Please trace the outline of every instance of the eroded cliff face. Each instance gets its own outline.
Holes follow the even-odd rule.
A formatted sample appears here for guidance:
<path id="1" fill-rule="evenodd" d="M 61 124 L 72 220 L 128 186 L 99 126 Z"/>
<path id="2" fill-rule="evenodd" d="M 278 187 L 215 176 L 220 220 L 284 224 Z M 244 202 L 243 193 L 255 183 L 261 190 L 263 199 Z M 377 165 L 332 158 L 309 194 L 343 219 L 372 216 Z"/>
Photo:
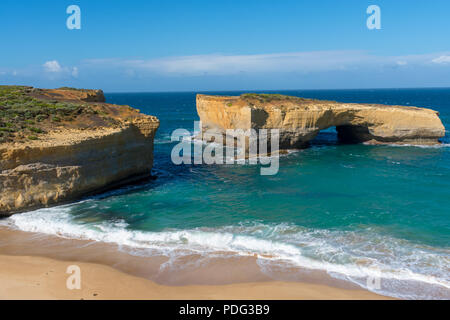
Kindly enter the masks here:
<path id="1" fill-rule="evenodd" d="M 56 99 L 62 101 L 74 101 L 97 102 L 105 102 L 104 94 L 102 90 L 84 89 L 64 88 L 65 87 L 57 89 L 35 89 L 30 92 L 30 95 L 36 98 L 43 99 L 43 98 L 52 99 Z"/>
<path id="2" fill-rule="evenodd" d="M 353 142 L 409 144 L 435 144 L 439 143 L 438 139 L 445 135 L 445 129 L 436 111 L 424 108 L 370 104 L 339 103 L 332 101 L 322 101 L 277 95 L 247 94 L 240 97 L 232 97 L 197 95 L 197 109 L 204 131 L 210 130 L 225 134 L 227 129 L 280 129 L 280 148 L 284 149 L 304 147 L 311 140 L 323 129 L 335 126 L 340 139 Z"/>
<path id="3" fill-rule="evenodd" d="M 99 113 L 82 115 L 69 122 L 55 124 L 36 140 L 0 143 L 0 215 L 6 216 L 15 213 L 39 208 L 77 199 L 87 194 L 149 176 L 153 163 L 153 140 L 160 123 L 156 117 L 144 115 L 127 106 L 119 106 L 103 103 L 104 97 L 101 91 L 91 92 L 83 91 L 71 92 L 71 90 L 51 90 L 52 99 L 60 95 L 59 99 L 69 99 L 72 103 L 78 100 L 94 102 L 91 107 Z"/>

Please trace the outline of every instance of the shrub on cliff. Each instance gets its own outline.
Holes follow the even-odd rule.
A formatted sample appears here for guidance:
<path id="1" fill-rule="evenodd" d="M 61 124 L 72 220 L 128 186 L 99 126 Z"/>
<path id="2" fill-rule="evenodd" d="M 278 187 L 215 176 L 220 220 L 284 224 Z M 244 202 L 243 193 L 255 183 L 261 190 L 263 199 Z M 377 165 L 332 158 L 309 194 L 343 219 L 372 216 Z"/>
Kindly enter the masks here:
<path id="1" fill-rule="evenodd" d="M 23 137 L 30 133 L 33 137 L 37 134 L 41 134 L 45 132 L 42 127 L 46 120 L 57 122 L 63 120 L 70 121 L 80 114 L 96 114 L 97 111 L 87 104 L 79 104 L 55 100 L 45 99 L 39 99 L 32 96 L 36 89 L 30 87 L 20 86 L 0 86 L 0 132 L 6 133 L 11 133 L 8 135 L 2 134 L 0 142 L 6 142 L 11 140 L 15 137 L 14 132 Z"/>

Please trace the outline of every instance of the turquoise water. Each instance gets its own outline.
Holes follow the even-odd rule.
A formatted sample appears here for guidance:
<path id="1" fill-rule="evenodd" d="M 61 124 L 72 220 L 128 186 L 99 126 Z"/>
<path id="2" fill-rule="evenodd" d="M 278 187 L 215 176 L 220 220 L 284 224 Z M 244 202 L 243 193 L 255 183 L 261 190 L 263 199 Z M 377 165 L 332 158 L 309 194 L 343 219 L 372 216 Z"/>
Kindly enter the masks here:
<path id="1" fill-rule="evenodd" d="M 348 145 L 337 143 L 334 127 L 322 132 L 308 149 L 297 151 L 281 157 L 279 174 L 272 176 L 260 176 L 260 167 L 252 165 L 173 165 L 169 154 L 174 144 L 169 141 L 173 129 L 184 128 L 193 131 L 194 121 L 198 120 L 195 107 L 195 93 L 131 93 L 106 95 L 108 102 L 133 106 L 145 113 L 157 116 L 162 123 L 155 140 L 154 173 L 157 179 L 125 188 L 66 206 L 41 210 L 40 214 L 27 213 L 10 218 L 10 222 L 20 229 L 116 243 L 140 249 L 140 254 L 164 253 L 169 256 L 195 252 L 205 254 L 228 252 L 243 255 L 270 255 L 271 259 L 261 257 L 261 267 L 273 264 L 324 270 L 334 277 L 351 281 L 367 288 L 367 277 L 381 278 L 381 287 L 368 289 L 388 295 L 407 298 L 450 298 L 450 136 L 443 137 L 441 146 L 433 147 Z M 450 128 L 450 89 L 388 89 L 374 90 L 276 91 L 283 94 L 345 102 L 360 102 L 407 105 L 432 108 L 439 111 L 446 128 Z M 219 94 L 237 95 L 242 92 L 223 92 Z"/>

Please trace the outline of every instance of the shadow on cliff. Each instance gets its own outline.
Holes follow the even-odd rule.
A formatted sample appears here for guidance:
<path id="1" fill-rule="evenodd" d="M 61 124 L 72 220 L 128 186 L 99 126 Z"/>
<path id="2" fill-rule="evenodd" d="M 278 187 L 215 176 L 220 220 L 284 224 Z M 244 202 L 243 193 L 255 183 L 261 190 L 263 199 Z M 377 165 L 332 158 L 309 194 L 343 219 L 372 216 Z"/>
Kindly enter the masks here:
<path id="1" fill-rule="evenodd" d="M 159 145 L 160 148 L 154 150 L 154 159 L 153 168 L 149 174 L 144 176 L 133 178 L 128 182 L 124 181 L 117 185 L 111 185 L 102 190 L 98 190 L 84 197 L 82 200 L 91 199 L 104 199 L 109 197 L 128 194 L 144 190 L 151 190 L 159 187 L 174 180 L 191 179 L 194 174 L 192 170 L 193 165 L 175 165 L 171 160 L 170 155 L 173 144 L 168 144 L 166 145 Z"/>

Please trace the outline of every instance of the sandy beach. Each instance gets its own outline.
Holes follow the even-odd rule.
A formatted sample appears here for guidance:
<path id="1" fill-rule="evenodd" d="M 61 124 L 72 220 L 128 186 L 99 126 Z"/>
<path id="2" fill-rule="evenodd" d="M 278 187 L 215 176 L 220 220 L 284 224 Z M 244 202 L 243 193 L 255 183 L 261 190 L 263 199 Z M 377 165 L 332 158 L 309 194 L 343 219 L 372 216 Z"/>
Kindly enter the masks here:
<path id="1" fill-rule="evenodd" d="M 0 19 L 8 31 L 1 36 L 8 49 L 3 51 L 0 66 L 0 302 L 25 304 L 20 300 L 113 300 L 114 307 L 129 314 L 134 308 L 120 308 L 120 300 L 144 300 L 144 314 L 152 317 L 161 310 L 166 318 L 261 315 L 283 319 L 279 311 L 300 316 L 306 314 L 300 305 L 312 304 L 314 315 L 330 311 L 337 316 L 337 307 L 321 308 L 316 300 L 335 300 L 346 316 L 356 311 L 345 300 L 423 301 L 450 301 L 450 47 L 448 39 L 450 0 L 373 3 L 361 1 L 185 1 L 66 1 L 3 1 Z M 276 299 L 276 308 L 260 310 Z M 223 308 L 192 307 L 203 303 Z M 169 305 L 183 305 L 170 311 Z"/>
<path id="2" fill-rule="evenodd" d="M 107 266 L 97 264 L 63 261 L 40 257 L 25 257 L 0 255 L 0 299 L 62 299 L 67 300 L 128 299 L 147 299 L 164 300 L 193 299 L 225 299 L 229 300 L 254 299 L 386 299 L 384 297 L 362 290 L 353 290 L 341 289 L 315 284 L 276 282 L 245 283 L 216 286 L 198 285 L 192 286 L 169 286 L 159 285 L 149 280 L 129 275 Z M 81 273 L 81 290 L 68 290 L 66 284 L 67 280 L 70 275 L 66 272 L 69 265 L 76 265 L 80 267 Z"/>
<path id="3" fill-rule="evenodd" d="M 323 274 L 308 273 L 301 281 L 274 280 L 261 274 L 255 263 L 254 258 L 249 257 L 238 260 L 228 259 L 224 261 L 220 260 L 204 267 L 175 272 L 170 269 L 165 273 L 160 271 L 160 265 L 167 261 L 167 257 L 142 257 L 129 254 L 119 250 L 116 246 L 98 242 L 74 240 L 0 227 L 0 299 L 140 299 L 178 300 L 191 299 L 195 300 L 212 299 L 238 300 L 261 299 L 273 300 L 322 299 L 389 299 L 369 291 L 326 280 Z M 81 290 L 68 290 L 66 283 L 71 275 L 67 273 L 68 266 L 80 266 L 81 276 Z"/>

